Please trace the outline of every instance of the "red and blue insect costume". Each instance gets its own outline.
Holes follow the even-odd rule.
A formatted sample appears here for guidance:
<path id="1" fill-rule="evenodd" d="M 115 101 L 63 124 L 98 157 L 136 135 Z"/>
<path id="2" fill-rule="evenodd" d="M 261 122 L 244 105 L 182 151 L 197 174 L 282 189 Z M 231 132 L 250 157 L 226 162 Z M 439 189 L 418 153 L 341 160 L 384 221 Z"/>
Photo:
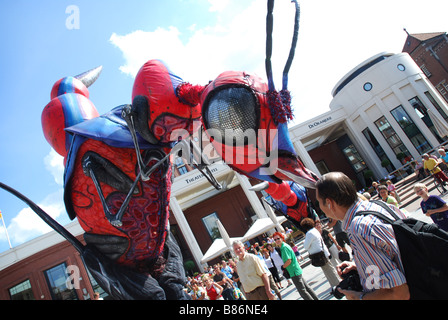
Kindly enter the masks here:
<path id="1" fill-rule="evenodd" d="M 89 266 L 89 259 L 84 260 L 103 285 L 109 286 L 111 278 L 122 284 L 121 273 L 139 278 L 143 275 L 144 281 L 133 281 L 135 288 L 125 288 L 120 285 L 116 288 L 108 288 L 113 296 L 125 299 L 131 298 L 180 299 L 185 298 L 182 291 L 183 273 L 182 261 L 178 247 L 171 238 L 168 228 L 169 202 L 172 179 L 170 153 L 175 142 L 184 137 L 178 136 L 176 132 L 193 134 L 195 120 L 200 118 L 199 97 L 183 96 L 183 91 L 193 92 L 193 88 L 169 71 L 163 62 L 152 59 L 143 66 L 136 77 L 132 96 L 133 104 L 120 106 L 99 117 L 92 103 L 88 100 L 89 94 L 83 81 L 97 77 L 98 70 L 93 70 L 79 76 L 61 79 L 53 86 L 51 102 L 43 109 L 42 123 L 46 140 L 65 158 L 64 189 L 64 201 L 70 218 L 77 218 L 85 232 L 84 237 L 87 245 L 101 252 L 102 258 L 91 262 L 93 266 Z M 104 274 L 104 264 L 117 266 L 110 274 Z"/>
<path id="2" fill-rule="evenodd" d="M 257 191 L 264 190 L 275 200 L 275 207 L 286 216 L 299 228 L 301 219 L 309 216 L 314 217 L 304 186 L 314 188 L 314 183 L 319 179 L 316 175 L 303 166 L 295 151 L 289 136 L 287 125 L 287 121 L 292 119 L 291 101 L 290 94 L 287 88 L 288 82 L 288 74 L 294 54 L 297 40 L 300 11 L 298 3 L 294 1 L 296 8 L 294 34 L 289 56 L 283 74 L 282 91 L 276 92 L 271 67 L 273 12 L 274 0 L 268 0 L 267 29 L 267 45 L 266 68 L 268 83 L 263 82 L 258 76 L 244 72 L 231 71 L 222 73 L 218 78 L 208 85 L 201 96 L 202 112 L 202 119 L 206 132 L 212 132 L 209 136 L 213 145 L 226 163 L 236 171 L 263 183 L 252 188 Z M 257 132 L 257 139 L 253 141 L 246 141 L 243 134 L 247 132 Z M 226 130 L 230 130 L 234 135 L 227 139 Z M 219 136 L 220 140 L 214 139 L 213 135 Z"/>
<path id="3" fill-rule="evenodd" d="M 77 218 L 84 231 L 85 246 L 80 243 L 26 198 L 16 193 L 20 197 L 80 251 L 86 265 L 101 287 L 116 299 L 190 299 L 183 289 L 185 278 L 180 249 L 169 231 L 169 203 L 172 178 L 172 154 L 176 143 L 194 133 L 202 124 L 215 148 L 227 164 L 236 171 L 260 182 L 253 190 L 264 190 L 276 201 L 276 208 L 298 226 L 302 218 L 310 216 L 305 187 L 313 187 L 317 177 L 301 164 L 288 135 L 287 122 L 292 116 L 289 92 L 287 88 L 287 75 L 294 53 L 298 30 L 299 8 L 296 1 L 296 19 L 293 43 L 284 73 L 282 90 L 277 92 L 273 84 L 270 64 L 273 0 L 269 0 L 267 22 L 268 30 L 266 63 L 268 84 L 256 75 L 233 71 L 224 72 L 205 86 L 192 86 L 174 74 L 160 60 L 151 60 L 142 66 L 135 79 L 132 95 L 132 104 L 119 106 L 100 116 L 89 98 L 88 88 L 97 78 L 101 70 L 95 69 L 75 77 L 66 77 L 56 82 L 51 91 L 51 101 L 42 112 L 42 126 L 47 141 L 64 159 L 64 200 L 67 212 L 71 219 Z M 250 142 L 239 136 L 249 131 L 256 132 L 256 142 Z M 225 135 L 227 129 L 235 133 L 230 139 Z M 14 191 L 0 183 L 1 188 Z"/>

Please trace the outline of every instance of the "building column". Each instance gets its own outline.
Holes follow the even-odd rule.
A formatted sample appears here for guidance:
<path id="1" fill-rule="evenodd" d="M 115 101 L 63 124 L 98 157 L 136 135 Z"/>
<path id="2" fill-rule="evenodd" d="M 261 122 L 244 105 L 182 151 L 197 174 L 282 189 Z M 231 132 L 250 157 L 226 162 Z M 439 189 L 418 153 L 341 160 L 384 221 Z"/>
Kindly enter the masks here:
<path id="1" fill-rule="evenodd" d="M 257 193 L 248 189 L 252 187 L 247 177 L 236 172 L 235 173 L 235 174 L 239 182 L 239 183 L 243 190 L 250 203 L 256 214 L 259 218 L 264 218 L 268 217 L 266 212 L 264 208 L 256 194 Z"/>
<path id="2" fill-rule="evenodd" d="M 296 139 L 295 140 L 293 144 L 294 144 L 296 151 L 299 157 L 303 163 L 305 167 L 320 177 L 321 175 L 318 169 L 314 163 L 308 152 L 301 141 L 302 140 Z"/>
<path id="3" fill-rule="evenodd" d="M 181 208 L 179 203 L 175 197 L 171 196 L 170 201 L 170 207 L 185 240 L 196 262 L 197 266 L 202 266 L 201 261 L 203 254 L 191 229 L 189 225 Z"/>
<path id="4" fill-rule="evenodd" d="M 263 204 L 266 211 L 266 212 L 273 222 L 277 221 L 277 217 L 274 211 L 270 205 L 264 202 Z M 281 224 L 277 224 L 274 229 L 270 230 L 271 231 L 273 230 L 284 233 L 285 231 L 282 225 Z M 269 233 L 272 234 L 273 232 Z"/>
<path id="5" fill-rule="evenodd" d="M 387 170 L 381 166 L 381 163 L 378 155 L 364 135 L 365 134 L 361 134 L 358 139 L 360 140 L 360 146 L 367 158 L 369 168 L 370 168 L 375 172 L 376 176 L 384 176 L 388 174 Z M 376 126 L 372 121 L 366 114 L 365 112 L 360 112 L 360 116 L 365 125 L 369 130 L 378 142 L 384 151 L 386 156 L 390 159 L 391 163 L 395 165 L 393 161 L 396 158 L 387 142 Z M 353 135 L 354 133 L 357 131 L 353 131 Z"/>

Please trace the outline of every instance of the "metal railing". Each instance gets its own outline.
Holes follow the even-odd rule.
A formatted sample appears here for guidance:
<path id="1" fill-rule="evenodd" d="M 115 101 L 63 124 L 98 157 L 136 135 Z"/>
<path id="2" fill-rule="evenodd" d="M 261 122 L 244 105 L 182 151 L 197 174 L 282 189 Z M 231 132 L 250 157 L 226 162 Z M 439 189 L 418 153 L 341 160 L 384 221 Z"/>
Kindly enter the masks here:
<path id="1" fill-rule="evenodd" d="M 412 158 L 411 161 L 407 162 L 406 164 L 391 172 L 388 174 L 397 177 L 397 181 L 401 180 L 409 175 L 410 174 L 406 171 L 411 168 L 413 173 L 415 170 L 415 159 Z M 445 147 L 448 143 L 448 141 L 445 141 L 445 142 L 432 149 L 427 152 L 426 153 L 430 155 L 434 152 L 437 157 L 439 157 L 439 154 L 437 150 L 443 147 L 446 149 Z M 422 157 L 419 157 L 421 158 L 416 161 L 422 161 Z M 399 174 L 400 178 L 399 180 L 398 176 Z"/>

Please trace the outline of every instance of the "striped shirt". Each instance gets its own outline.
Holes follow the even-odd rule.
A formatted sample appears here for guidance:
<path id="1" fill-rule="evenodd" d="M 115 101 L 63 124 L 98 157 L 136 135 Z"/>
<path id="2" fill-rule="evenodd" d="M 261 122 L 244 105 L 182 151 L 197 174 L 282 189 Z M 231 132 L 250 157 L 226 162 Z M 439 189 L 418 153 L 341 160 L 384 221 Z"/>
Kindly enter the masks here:
<path id="1" fill-rule="evenodd" d="M 365 215 L 355 216 L 358 211 L 377 211 L 394 220 L 386 210 L 376 204 L 366 201 L 358 200 L 347 212 L 343 220 L 343 229 L 347 231 L 351 244 L 354 260 L 365 292 L 369 292 L 381 288 L 392 288 L 406 283 L 403 267 L 398 246 L 392 226 L 379 218 L 372 215 Z M 389 205 L 390 208 L 395 211 L 398 217 L 402 218 L 406 218 L 405 214 L 396 207 Z"/>

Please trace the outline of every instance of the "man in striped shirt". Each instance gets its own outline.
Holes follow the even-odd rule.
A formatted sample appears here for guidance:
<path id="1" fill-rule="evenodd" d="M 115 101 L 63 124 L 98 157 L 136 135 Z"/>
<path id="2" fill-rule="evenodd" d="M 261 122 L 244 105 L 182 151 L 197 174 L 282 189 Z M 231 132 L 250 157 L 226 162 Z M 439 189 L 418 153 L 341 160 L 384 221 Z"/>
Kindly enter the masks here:
<path id="1" fill-rule="evenodd" d="M 316 184 L 316 197 L 323 212 L 330 218 L 342 221 L 343 229 L 348 233 L 353 252 L 354 262 L 344 262 L 338 266 L 338 271 L 345 265 L 344 274 L 353 269 L 357 269 L 363 288 L 362 292 L 347 290 L 339 290 L 349 299 L 359 300 L 398 299 L 409 299 L 409 291 L 404 274 L 404 271 L 397 242 L 391 225 L 372 215 L 355 215 L 361 211 L 378 211 L 392 219 L 385 209 L 373 203 L 360 199 L 353 183 L 345 174 L 338 172 L 330 172 L 322 177 Z M 394 206 L 390 206 L 400 218 L 405 218 L 404 213 Z"/>

